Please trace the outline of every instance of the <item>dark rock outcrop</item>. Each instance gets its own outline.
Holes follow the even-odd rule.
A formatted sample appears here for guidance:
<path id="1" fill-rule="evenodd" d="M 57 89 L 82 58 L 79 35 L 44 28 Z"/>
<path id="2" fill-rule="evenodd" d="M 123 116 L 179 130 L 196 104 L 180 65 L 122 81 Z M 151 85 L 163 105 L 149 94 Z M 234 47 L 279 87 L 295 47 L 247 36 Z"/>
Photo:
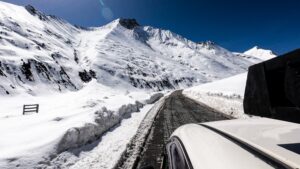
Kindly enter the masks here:
<path id="1" fill-rule="evenodd" d="M 31 15 L 38 16 L 40 20 L 46 21 L 48 19 L 46 15 L 37 10 L 32 6 L 31 5 L 27 5 L 26 7 L 25 5 L 25 8 Z"/>
<path id="2" fill-rule="evenodd" d="M 32 81 L 34 80 L 33 77 L 31 70 L 31 66 L 30 62 L 26 63 L 24 61 L 21 67 L 21 70 L 22 72 L 25 76 L 27 80 Z"/>
<path id="3" fill-rule="evenodd" d="M 138 22 L 134 19 L 123 19 L 123 18 L 119 20 L 119 23 L 124 27 L 128 29 L 133 29 L 138 26 L 140 26 Z"/>
<path id="4" fill-rule="evenodd" d="M 79 75 L 82 81 L 86 83 L 90 82 L 91 81 L 93 76 L 91 75 L 90 74 L 90 73 L 85 70 L 83 72 L 79 72 Z"/>

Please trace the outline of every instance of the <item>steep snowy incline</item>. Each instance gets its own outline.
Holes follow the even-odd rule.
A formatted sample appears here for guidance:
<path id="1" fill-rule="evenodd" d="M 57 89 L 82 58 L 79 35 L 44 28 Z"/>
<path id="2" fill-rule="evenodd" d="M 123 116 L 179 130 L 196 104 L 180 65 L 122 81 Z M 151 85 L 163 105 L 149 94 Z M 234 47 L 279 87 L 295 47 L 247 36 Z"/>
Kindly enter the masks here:
<path id="1" fill-rule="evenodd" d="M 199 72 L 209 81 L 226 77 L 245 71 L 251 63 L 246 59 L 236 56 L 231 52 L 221 47 L 210 41 L 198 43 L 195 43 L 171 32 L 170 31 L 157 29 L 148 26 L 143 28 L 148 34 L 148 43 L 152 48 L 161 53 L 169 58 L 176 61 L 193 70 Z"/>
<path id="2" fill-rule="evenodd" d="M 260 59 L 265 61 L 266 60 L 272 59 L 273 58 L 277 56 L 278 55 L 274 54 L 271 50 L 262 49 L 256 46 L 244 52 L 244 54 L 249 56 L 253 56 Z"/>
<path id="3" fill-rule="evenodd" d="M 46 15 L 30 6 L 22 7 L 0 1 L 0 81 L 0 95 L 12 95 L 26 92 L 35 95 L 44 91 L 77 91 L 94 78 L 101 84 L 120 88 L 133 89 L 159 90 L 181 88 L 212 81 L 226 77 L 246 71 L 247 67 L 261 60 L 250 60 L 235 54 L 211 42 L 195 43 L 167 30 L 139 25 L 134 19 L 118 19 L 104 26 L 96 28 L 78 28 L 57 17 Z"/>
<path id="4" fill-rule="evenodd" d="M 141 88 L 161 90 L 169 88 L 181 88 L 207 82 L 226 77 L 245 71 L 249 65 L 259 62 L 261 60 L 249 61 L 251 60 L 236 55 L 218 46 L 211 42 L 195 43 L 184 38 L 169 31 L 154 28 L 147 26 L 139 26 L 135 20 L 122 19 L 118 19 L 107 25 L 89 32 L 82 32 L 80 36 L 81 40 L 80 46 L 77 50 L 82 51 L 80 54 L 85 62 L 85 66 L 89 67 L 96 72 L 98 81 L 110 85 L 118 84 L 126 82 L 137 88 Z M 125 27 L 131 24 L 135 24 L 129 28 Z M 89 38 L 94 36 L 94 39 Z M 111 76 L 114 78 L 109 79 Z"/>
<path id="5" fill-rule="evenodd" d="M 171 59 L 150 48 L 151 47 L 139 38 L 135 31 L 143 27 L 138 27 L 134 29 L 128 29 L 121 25 L 119 20 L 117 20 L 103 27 L 94 29 L 94 31 L 81 33 L 80 37 L 82 37 L 81 45 L 78 49 L 82 58 L 84 66 L 89 68 L 96 72 L 97 76 L 97 80 L 101 83 L 111 86 L 119 86 L 122 84 L 129 88 L 128 85 L 138 88 L 161 90 L 170 88 L 174 89 L 180 87 L 180 85 L 185 86 L 191 85 L 198 81 L 208 81 L 199 72 L 194 71 L 178 62 Z M 96 38 L 91 40 L 91 36 Z M 95 36 L 96 33 L 100 36 Z M 197 79 L 193 77 L 199 77 Z"/>
<path id="6" fill-rule="evenodd" d="M 73 45 L 77 40 L 75 34 L 79 33 L 80 30 L 64 21 L 53 16 L 47 16 L 36 10 L 31 6 L 22 7 L 10 4 L 4 2 L 0 2 L 0 81 L 0 95 L 7 94 L 22 93 L 26 92 L 34 94 L 35 93 L 40 93 L 41 89 L 45 88 L 47 89 L 52 88 L 57 91 L 65 89 L 72 90 L 76 90 L 82 87 L 81 81 L 75 80 L 78 79 L 78 73 L 81 69 L 74 60 L 74 54 Z"/>

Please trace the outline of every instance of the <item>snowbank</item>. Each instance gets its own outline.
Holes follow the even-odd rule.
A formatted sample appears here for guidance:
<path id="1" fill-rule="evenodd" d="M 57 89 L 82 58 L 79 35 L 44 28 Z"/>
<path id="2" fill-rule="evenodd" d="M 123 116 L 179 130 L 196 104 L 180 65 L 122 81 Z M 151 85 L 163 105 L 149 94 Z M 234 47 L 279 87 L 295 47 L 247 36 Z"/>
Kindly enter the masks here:
<path id="1" fill-rule="evenodd" d="M 211 107 L 224 113 L 232 116 L 238 118 L 246 118 L 249 116 L 244 114 L 243 105 L 243 100 L 247 77 L 247 73 L 243 73 L 232 77 L 209 83 L 186 89 L 183 92 L 184 95 L 198 101 L 203 103 Z"/>
<path id="2" fill-rule="evenodd" d="M 153 95 L 150 99 L 144 101 L 152 101 L 157 103 L 145 105 L 137 114 L 137 112 L 131 113 L 131 118 L 123 119 L 118 127 L 114 127 L 107 132 L 101 137 L 101 141 L 97 141 L 80 147 L 69 151 L 65 151 L 50 161 L 46 163 L 38 165 L 39 167 L 46 168 L 56 167 L 57 168 L 69 168 L 76 169 L 87 168 L 96 169 L 100 168 L 103 169 L 107 169 L 114 168 L 119 161 L 123 153 L 127 153 L 130 148 L 134 148 L 134 150 L 129 152 L 136 152 L 127 159 L 128 160 L 126 167 L 131 164 L 136 157 L 139 153 L 135 151 L 140 150 L 144 140 L 151 127 L 153 121 L 156 114 L 164 102 L 164 98 L 160 98 L 164 95 L 158 93 Z M 127 145 L 130 143 L 134 143 L 134 145 Z M 154 101 L 153 98 L 157 98 Z M 161 99 L 158 101 L 156 100 Z"/>
<path id="3" fill-rule="evenodd" d="M 88 123 L 81 127 L 73 128 L 70 129 L 66 132 L 58 145 L 57 150 L 58 153 L 67 150 L 71 148 L 76 148 L 85 144 L 96 140 L 105 132 L 121 122 L 121 120 L 126 118 L 130 118 L 133 112 L 139 112 L 141 108 L 142 108 L 146 105 L 136 100 L 134 104 L 122 105 L 116 112 L 109 110 L 105 107 L 103 107 L 99 110 L 95 112 L 96 117 L 95 118 L 95 123 Z M 152 104 L 159 100 L 164 95 L 161 93 L 156 93 L 144 102 L 147 104 Z"/>
<path id="4" fill-rule="evenodd" d="M 162 98 L 158 101 L 155 104 L 147 114 L 141 123 L 135 135 L 132 139 L 130 143 L 127 147 L 122 156 L 123 158 L 119 160 L 118 164 L 115 165 L 114 168 L 131 169 L 137 161 L 139 156 L 140 155 L 146 140 L 147 140 L 147 137 L 152 137 L 150 136 L 151 128 L 152 126 L 156 116 L 159 111 L 163 106 L 165 102 L 166 101 L 164 100 L 168 98 L 169 93 Z"/>
<path id="5" fill-rule="evenodd" d="M 154 103 L 162 97 L 165 96 L 161 93 L 157 93 L 153 95 L 150 97 L 151 98 L 145 101 L 147 104 L 153 104 Z"/>
<path id="6" fill-rule="evenodd" d="M 148 113 L 149 109 L 154 105 L 147 105 L 142 108 L 140 112 L 136 112 L 132 113 L 132 117 L 127 119 L 123 119 L 119 125 L 111 129 L 102 136 L 101 135 L 101 139 L 91 143 L 69 151 L 65 151 L 50 161 L 46 163 L 38 165 L 38 167 L 45 168 L 65 168 L 80 169 L 84 168 L 95 169 L 111 169 L 118 161 L 122 154 L 126 149 L 128 144 L 137 131 L 141 122 Z"/>
<path id="7" fill-rule="evenodd" d="M 0 168 L 13 168 L 17 166 L 25 168 L 31 168 L 39 162 L 42 163 L 50 158 L 54 158 L 60 152 L 84 145 L 97 139 L 105 132 L 120 123 L 122 119 L 130 117 L 131 113 L 139 111 L 146 103 L 145 98 L 150 98 L 151 94 L 144 91 L 133 91 L 131 92 L 113 89 L 102 85 L 95 81 L 91 81 L 81 90 L 76 92 L 56 93 L 38 96 L 33 96 L 24 94 L 12 97 L 3 96 L 0 100 L 0 104 L 2 108 L 0 112 Z M 22 106 L 25 104 L 32 104 L 36 103 L 40 105 L 40 112 L 27 115 L 22 115 Z"/>

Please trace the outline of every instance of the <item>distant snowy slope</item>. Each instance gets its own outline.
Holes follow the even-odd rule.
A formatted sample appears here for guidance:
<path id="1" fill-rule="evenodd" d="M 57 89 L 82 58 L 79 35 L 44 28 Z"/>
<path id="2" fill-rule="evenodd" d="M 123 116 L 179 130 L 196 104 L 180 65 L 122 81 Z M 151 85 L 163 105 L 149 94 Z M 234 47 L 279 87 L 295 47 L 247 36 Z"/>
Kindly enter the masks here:
<path id="1" fill-rule="evenodd" d="M 247 77 L 247 73 L 243 73 L 238 75 L 237 75 L 227 78 L 220 80 L 215 81 L 210 83 L 208 83 L 190 88 L 186 89 L 186 91 L 193 90 L 208 92 L 213 93 L 219 93 L 225 96 L 229 96 L 237 95 L 242 98 L 244 95 Z"/>
<path id="2" fill-rule="evenodd" d="M 245 55 L 253 56 L 263 60 L 268 60 L 273 58 L 277 56 L 270 50 L 262 49 L 256 46 L 244 52 Z"/>
<path id="3" fill-rule="evenodd" d="M 22 7 L 0 1 L 0 95 L 12 95 L 26 92 L 32 94 L 42 93 L 46 91 L 78 91 L 87 83 L 94 79 L 99 83 L 107 86 L 128 89 L 158 90 L 182 88 L 204 83 L 245 72 L 249 66 L 261 60 L 251 60 L 237 55 L 209 41 L 201 43 L 195 43 L 170 31 L 146 26 L 142 26 L 132 19 L 118 19 L 104 26 L 95 28 L 82 28 L 76 27 L 57 17 L 46 15 L 30 6 Z"/>
<path id="4" fill-rule="evenodd" d="M 224 79 L 209 83 L 201 85 L 186 89 L 183 92 L 184 95 L 207 105 L 219 111 L 237 118 L 244 118 L 249 117 L 244 114 L 243 107 L 243 101 L 246 84 L 247 77 L 247 73 L 243 73 L 238 75 L 237 75 Z"/>

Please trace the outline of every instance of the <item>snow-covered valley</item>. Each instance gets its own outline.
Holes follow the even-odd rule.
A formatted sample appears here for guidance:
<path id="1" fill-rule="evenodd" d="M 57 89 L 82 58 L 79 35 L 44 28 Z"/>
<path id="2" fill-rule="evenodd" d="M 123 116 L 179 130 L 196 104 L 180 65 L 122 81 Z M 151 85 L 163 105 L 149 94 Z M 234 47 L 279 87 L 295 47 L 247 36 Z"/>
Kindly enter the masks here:
<path id="1" fill-rule="evenodd" d="M 85 28 L 74 26 L 63 20 L 54 16 L 44 14 L 30 6 L 22 7 L 0 1 L 0 151 L 0 168 L 33 168 L 37 166 L 48 167 L 59 166 L 65 168 L 73 167 L 80 168 L 90 160 L 94 162 L 95 167 L 110 168 L 115 165 L 129 142 L 134 136 L 137 129 L 155 102 L 171 91 L 196 86 L 183 91 L 188 96 L 197 100 L 202 99 L 208 101 L 203 103 L 213 107 L 217 105 L 225 107 L 211 97 L 229 97 L 225 103 L 240 106 L 246 75 L 247 68 L 266 59 L 270 53 L 256 47 L 245 53 L 235 53 L 227 50 L 210 41 L 198 43 L 193 42 L 173 32 L 149 26 L 143 26 L 133 19 L 118 19 L 101 27 Z M 22 110 L 24 104 L 39 104 L 40 108 L 39 113 L 23 115 Z M 69 156 L 70 151 L 79 151 L 78 156 Z M 88 152 L 83 151 L 92 145 L 94 149 Z M 242 117 L 241 112 L 236 111 L 236 117 Z M 231 110 L 220 110 L 231 115 Z M 101 153 L 111 151 L 107 156 Z M 229 78 L 221 81 L 213 82 L 224 78 Z M 96 158 L 100 159 L 95 163 Z"/>

